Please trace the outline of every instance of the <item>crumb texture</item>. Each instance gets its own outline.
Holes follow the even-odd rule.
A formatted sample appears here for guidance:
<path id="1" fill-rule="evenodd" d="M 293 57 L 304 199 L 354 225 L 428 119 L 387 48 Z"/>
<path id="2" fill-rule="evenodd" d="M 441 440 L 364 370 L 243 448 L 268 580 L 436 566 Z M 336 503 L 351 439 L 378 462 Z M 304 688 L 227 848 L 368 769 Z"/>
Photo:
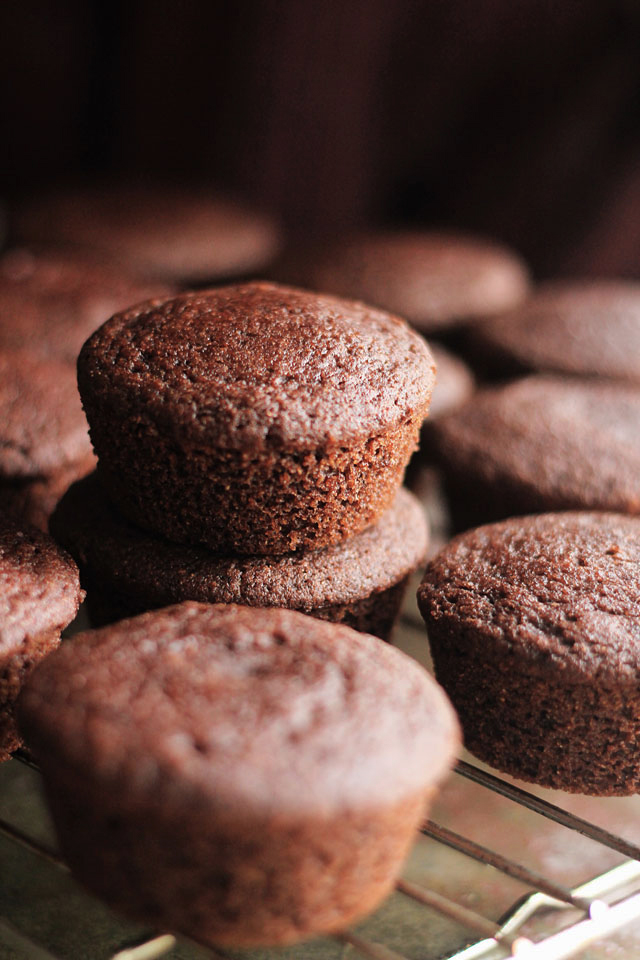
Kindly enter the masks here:
<path id="1" fill-rule="evenodd" d="M 427 625 L 436 673 L 459 713 L 468 749 L 503 771 L 547 786 L 594 794 L 629 794 L 640 789 L 640 699 L 636 685 L 640 661 L 640 519 L 605 513 L 567 513 L 518 518 L 480 528 L 457 537 L 430 562 L 419 590 L 419 604 Z"/>
<path id="2" fill-rule="evenodd" d="M 399 319 L 359 304 L 273 285 L 256 283 L 186 295 L 157 306 L 140 307 L 112 318 L 90 340 L 82 352 L 79 369 L 81 394 L 94 407 L 98 398 L 114 410 L 130 404 L 189 439 L 219 448 L 250 450 L 294 444 L 300 449 L 354 442 L 398 425 L 417 410 L 426 412 L 434 380 L 434 364 L 425 343 Z"/>
<path id="3" fill-rule="evenodd" d="M 360 601 L 401 581 L 423 561 L 429 536 L 421 506 L 407 490 L 400 490 L 391 509 L 373 526 L 339 544 L 322 550 L 271 557 L 228 558 L 218 556 L 205 549 L 174 544 L 149 535 L 126 521 L 107 500 L 96 474 L 75 485 L 65 496 L 52 519 L 52 531 L 97 585 L 118 595 L 136 612 L 186 600 L 295 608 L 308 613 Z"/>

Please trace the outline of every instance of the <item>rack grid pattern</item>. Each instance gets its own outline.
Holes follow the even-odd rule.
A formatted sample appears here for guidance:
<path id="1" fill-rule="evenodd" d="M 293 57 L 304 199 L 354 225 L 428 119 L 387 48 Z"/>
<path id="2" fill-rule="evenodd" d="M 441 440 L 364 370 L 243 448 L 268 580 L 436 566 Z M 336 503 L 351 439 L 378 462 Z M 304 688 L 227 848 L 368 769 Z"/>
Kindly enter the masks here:
<path id="1" fill-rule="evenodd" d="M 630 960 L 640 955 L 640 831 L 634 828 L 638 844 L 618 835 L 619 828 L 639 817 L 638 797 L 620 809 L 615 798 L 602 801 L 608 812 L 613 801 L 615 833 L 594 824 L 594 808 L 587 805 L 588 818 L 581 817 L 470 762 L 460 761 L 450 782 L 451 792 L 433 814 L 447 823 L 425 822 L 415 850 L 427 843 L 426 860 L 434 869 L 414 870 L 409 862 L 392 898 L 368 921 L 335 937 L 281 950 L 240 952 L 212 949 L 163 932 L 149 932 L 120 921 L 76 885 L 52 843 L 36 788 L 40 772 L 21 751 L 0 768 L 0 960 L 226 960 L 507 960 L 563 960 L 569 958 Z M 535 870 L 524 864 L 525 848 L 552 831 L 559 853 L 552 866 L 576 854 L 580 864 L 570 874 L 582 882 L 573 889 L 553 878 L 554 870 L 543 856 Z M 415 604 L 415 590 L 409 590 L 395 637 L 395 643 L 424 664 L 428 657 L 424 625 Z M 480 813 L 480 819 L 460 815 L 460 797 Z M 23 877 L 13 890 L 10 870 L 21 865 Z M 491 839 L 483 844 L 473 837 L 488 825 Z M 74 901 L 62 917 L 55 916 L 59 902 Z M 523 846 L 502 843 L 511 829 Z M 78 925 L 72 936 L 59 936 L 66 923 Z M 503 844 L 512 851 L 509 857 L 493 848 Z M 2 788 L 14 786 L 9 803 Z M 502 880 L 497 898 L 494 877 Z M 440 883 L 444 872 L 452 882 Z M 411 938 L 402 926 L 407 921 Z M 62 900 L 51 897 L 54 889 Z"/>
<path id="2" fill-rule="evenodd" d="M 447 960 L 499 960 L 513 956 L 521 960 L 559 960 L 580 956 L 589 944 L 607 937 L 631 923 L 640 921 L 640 847 L 623 839 L 467 762 L 461 761 L 456 768 L 456 774 L 570 830 L 577 832 L 625 857 L 623 863 L 574 889 L 570 889 L 520 863 L 430 820 L 423 825 L 424 835 L 457 851 L 465 857 L 489 866 L 527 886 L 529 891 L 498 924 L 469 907 L 425 886 L 403 878 L 396 885 L 400 895 L 414 900 L 425 908 L 425 947 L 428 940 L 429 911 L 435 911 L 469 931 L 467 946 L 448 956 Z M 58 956 L 13 925 L 11 917 L 0 917 L 0 944 L 31 960 L 58 960 Z M 181 942 L 171 935 L 161 933 L 109 953 L 109 960 L 155 960 L 166 955 Z M 67 868 L 56 852 L 6 819 L 0 817 L 0 833 L 12 843 L 24 846 L 40 860 L 53 864 L 57 870 L 66 872 Z M 355 955 L 374 960 L 406 960 L 399 952 L 348 929 L 335 937 Z M 554 916 L 553 932 L 536 939 L 522 933 L 523 927 L 535 916 Z M 190 944 L 191 955 L 216 960 L 230 960 L 227 952 Z M 28 758 L 19 754 L 14 762 L 29 763 Z M 296 956 L 305 957 L 303 945 Z"/>

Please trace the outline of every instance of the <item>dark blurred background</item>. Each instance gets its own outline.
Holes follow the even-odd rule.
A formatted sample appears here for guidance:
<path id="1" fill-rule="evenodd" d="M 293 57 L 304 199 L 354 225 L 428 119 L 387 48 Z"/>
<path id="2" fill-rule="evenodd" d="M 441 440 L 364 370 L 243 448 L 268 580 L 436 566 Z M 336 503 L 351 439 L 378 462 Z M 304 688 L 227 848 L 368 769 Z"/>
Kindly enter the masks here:
<path id="1" fill-rule="evenodd" d="M 0 7 L 2 194 L 9 200 L 46 184 L 89 174 L 151 174 L 215 180 L 278 212 L 292 234 L 331 233 L 369 224 L 396 223 L 453 226 L 486 234 L 515 246 L 529 260 L 538 276 L 585 273 L 639 275 L 640 255 L 640 3 L 633 0 L 429 0 L 240 0 L 233 2 L 195 0 L 1 0 Z"/>

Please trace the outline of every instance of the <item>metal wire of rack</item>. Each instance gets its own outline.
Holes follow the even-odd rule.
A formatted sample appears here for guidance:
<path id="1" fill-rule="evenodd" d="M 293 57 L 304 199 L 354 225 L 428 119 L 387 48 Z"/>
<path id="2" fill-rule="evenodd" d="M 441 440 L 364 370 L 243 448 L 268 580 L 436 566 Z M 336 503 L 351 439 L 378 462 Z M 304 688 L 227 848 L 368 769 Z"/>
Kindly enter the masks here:
<path id="1" fill-rule="evenodd" d="M 430 820 L 423 825 L 423 834 L 528 886 L 531 890 L 499 922 L 495 922 L 465 905 L 424 886 L 402 877 L 396 888 L 400 894 L 452 920 L 469 931 L 472 941 L 448 956 L 448 960 L 495 960 L 509 956 L 524 960 L 558 960 L 578 956 L 586 946 L 621 929 L 625 925 L 640 920 L 640 847 L 566 811 L 463 760 L 456 767 L 456 774 L 499 794 L 541 816 L 579 833 L 627 858 L 624 862 L 576 888 L 570 889 L 520 863 Z M 172 934 L 149 935 L 132 945 L 126 945 L 109 954 L 109 960 L 155 960 L 168 954 L 179 941 Z M 8 918 L 0 918 L 0 942 L 30 960 L 59 960 L 59 956 L 23 932 Z M 0 818 L 0 835 L 25 848 L 60 871 L 67 871 L 66 866 L 55 851 L 4 818 Z M 334 938 L 368 960 L 406 960 L 401 953 L 349 929 Z M 539 939 L 533 939 L 522 931 L 535 916 L 555 914 L 557 930 Z M 211 960 L 228 960 L 229 953 L 193 944 L 196 955 Z M 29 762 L 18 754 L 17 761 Z"/>
<path id="2" fill-rule="evenodd" d="M 423 824 L 421 841 L 429 845 L 429 860 L 438 859 L 438 869 L 427 876 L 406 868 L 392 898 L 398 902 L 386 924 L 372 920 L 328 939 L 285 950 L 238 952 L 209 948 L 166 933 L 145 931 L 115 920 L 115 930 L 102 939 L 91 929 L 102 906 L 76 887 L 56 849 L 52 834 L 47 828 L 44 807 L 29 818 L 22 815 L 26 794 L 37 800 L 39 773 L 26 754 L 20 752 L 0 769 L 0 960 L 168 960 L 330 960 L 363 957 L 367 960 L 506 960 L 559 960 L 584 956 L 586 948 L 637 923 L 638 938 L 629 950 L 614 945 L 616 959 L 640 956 L 640 846 L 538 795 L 465 760 L 458 762 L 451 783 L 463 791 L 474 790 L 474 795 L 465 801 L 482 809 L 488 820 L 496 819 L 495 802 L 505 805 L 499 815 L 509 821 L 511 810 L 527 815 L 526 831 L 537 832 L 536 824 L 546 824 L 563 835 L 586 841 L 608 856 L 587 861 L 608 866 L 593 878 L 572 887 L 551 877 L 551 870 L 526 866 L 519 848 L 508 856 L 493 848 L 500 844 L 477 842 L 466 820 L 461 833 L 434 819 Z M 75 900 L 71 920 L 56 918 L 57 902 L 48 907 L 58 924 L 77 923 L 88 928 L 79 932 L 79 945 L 57 949 L 46 922 L 19 923 L 11 908 L 30 895 L 35 880 L 44 868 L 52 872 L 51 885 L 44 884 L 22 910 L 21 919 L 41 913 L 52 888 L 63 882 L 66 897 Z M 425 659 L 424 627 L 410 599 L 404 610 L 396 643 L 418 659 Z M 491 885 L 486 871 L 506 882 L 501 901 L 505 906 L 493 920 L 485 902 L 478 904 L 475 884 Z M 405 905 L 415 912 L 415 944 L 408 950 L 386 935 L 406 919 Z M 15 865 L 6 851 L 27 857 L 24 885 L 3 899 L 3 887 Z M 17 774 L 14 806 L 2 806 L 4 767 Z M 443 892 L 438 871 L 448 875 L 452 864 L 443 857 L 454 857 L 453 869 L 463 883 Z M 444 939 L 433 936 L 436 921 L 451 924 Z M 564 858 L 568 846 L 561 840 L 561 853 Z M 607 955 L 588 953 L 588 960 Z"/>

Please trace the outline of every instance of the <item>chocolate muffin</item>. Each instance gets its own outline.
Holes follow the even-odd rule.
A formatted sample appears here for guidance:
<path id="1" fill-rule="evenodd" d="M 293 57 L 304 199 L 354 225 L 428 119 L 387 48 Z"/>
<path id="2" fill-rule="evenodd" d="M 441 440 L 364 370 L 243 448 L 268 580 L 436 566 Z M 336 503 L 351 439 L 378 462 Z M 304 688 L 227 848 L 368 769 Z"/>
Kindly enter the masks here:
<path id="1" fill-rule="evenodd" d="M 459 357 L 440 344 L 430 341 L 429 346 L 436 365 L 436 383 L 434 387 L 429 410 L 429 416 L 431 420 L 458 408 L 468 401 L 475 390 L 475 378 L 469 366 Z"/>
<path id="2" fill-rule="evenodd" d="M 142 531 L 125 520 L 106 498 L 95 474 L 73 485 L 60 503 L 49 524 L 55 539 L 67 548 L 80 566 L 82 581 L 88 593 L 93 623 L 103 623 L 186 600 L 296 609 L 318 618 L 340 622 L 387 639 L 401 604 L 409 575 L 424 561 L 429 535 L 421 506 L 407 490 L 400 490 L 392 506 L 375 525 L 336 546 L 278 557 L 224 558 L 199 547 L 172 544 Z"/>
<path id="3" fill-rule="evenodd" d="M 79 253 L 75 254 L 14 249 L 0 257 L 0 350 L 26 347 L 37 354 L 65 359 L 75 363 L 82 344 L 95 329 L 117 311 L 154 296 L 166 298 L 174 291 L 162 284 L 145 281 L 130 274 L 118 265 Z"/>
<path id="4" fill-rule="evenodd" d="M 615 379 L 640 384 L 640 282 L 602 281 L 558 282 L 544 286 L 530 299 L 511 312 L 470 327 L 467 336 L 470 356 L 475 356 L 495 375 L 510 375 L 536 371 Z"/>
<path id="5" fill-rule="evenodd" d="M 77 613 L 82 597 L 77 569 L 72 559 L 44 534 L 31 528 L 22 530 L 11 520 L 0 514 L 0 761 L 6 760 L 22 742 L 16 726 L 14 711 L 16 700 L 24 682 L 35 665 L 59 644 L 61 630 L 68 625 Z"/>
<path id="6" fill-rule="evenodd" d="M 144 274 L 187 284 L 258 272 L 272 260 L 279 246 L 279 231 L 271 218 L 230 197 L 218 194 L 210 187 L 180 187 L 169 184 L 111 182 L 58 190 L 32 199 L 15 213 L 14 222 L 17 235 L 22 241 L 63 245 L 98 252 L 115 258 Z"/>
<path id="7" fill-rule="evenodd" d="M 430 444 L 445 479 L 455 526 L 460 529 L 518 514 L 567 509 L 611 510 L 631 514 L 640 514 L 640 388 L 609 382 L 545 376 L 532 376 L 503 386 L 481 389 L 463 408 L 427 425 Z"/>
<path id="8" fill-rule="evenodd" d="M 287 610 L 187 603 L 157 611 L 73 638 L 35 673 L 21 699 L 20 720 L 28 744 L 40 762 L 63 853 L 79 879 L 115 907 L 150 924 L 188 934 L 200 942 L 239 945 L 287 943 L 340 928 L 373 909 L 391 889 L 433 792 L 452 762 L 458 743 L 457 722 L 444 695 L 419 664 L 376 638 Z"/>
<path id="9" fill-rule="evenodd" d="M 428 566 L 417 597 L 427 625 L 436 675 L 449 694 L 461 720 L 466 747 L 483 760 L 512 775 L 550 787 L 597 795 L 628 794 L 640 791 L 640 696 L 637 679 L 640 666 L 640 519 L 613 514 L 575 512 L 513 519 L 473 530 L 453 540 Z"/>
<path id="10" fill-rule="evenodd" d="M 527 296 L 529 289 L 528 270 L 514 252 L 485 240 L 452 233 L 426 232 L 388 232 L 364 234 L 292 252 L 275 270 L 277 278 L 301 286 L 359 299 L 405 317 L 418 329 L 427 333 L 449 329 L 464 321 L 486 317 L 515 306 Z"/>
<path id="11" fill-rule="evenodd" d="M 128 519 L 173 541 L 205 544 L 220 554 L 280 554 L 299 549 L 321 548 L 354 535 L 376 521 L 392 503 L 427 410 L 434 379 L 433 360 L 423 340 L 398 319 L 364 305 L 269 284 L 254 283 L 181 296 L 160 306 L 150 303 L 113 317 L 88 340 L 79 356 L 78 381 L 102 478 L 109 494 Z"/>
<path id="12" fill-rule="evenodd" d="M 70 483 L 91 471 L 96 466 L 77 389 L 74 368 L 66 362 L 38 357 L 27 351 L 0 350 L 0 511 L 46 529 L 49 514 Z"/>
<path id="13" fill-rule="evenodd" d="M 421 432 L 420 448 L 413 456 L 406 472 L 405 483 L 421 503 L 427 515 L 430 532 L 429 555 L 433 555 L 450 537 L 451 521 L 439 471 L 434 465 L 430 445 L 431 432 L 427 429 Z M 475 389 L 475 381 L 471 370 L 463 360 L 440 345 L 430 340 L 429 345 L 436 364 L 436 383 L 432 396 L 427 423 L 460 407 L 471 397 Z"/>

